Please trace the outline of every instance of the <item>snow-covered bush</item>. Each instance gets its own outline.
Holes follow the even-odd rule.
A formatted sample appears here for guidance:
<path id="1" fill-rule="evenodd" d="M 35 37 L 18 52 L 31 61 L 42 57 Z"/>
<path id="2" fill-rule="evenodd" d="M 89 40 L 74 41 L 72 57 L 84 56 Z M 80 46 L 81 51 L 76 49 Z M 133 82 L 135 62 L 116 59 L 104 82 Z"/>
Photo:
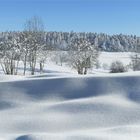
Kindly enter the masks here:
<path id="1" fill-rule="evenodd" d="M 113 61 L 110 67 L 110 72 L 113 73 L 117 73 L 126 72 L 127 70 L 121 61 L 115 61 L 114 63 Z"/>

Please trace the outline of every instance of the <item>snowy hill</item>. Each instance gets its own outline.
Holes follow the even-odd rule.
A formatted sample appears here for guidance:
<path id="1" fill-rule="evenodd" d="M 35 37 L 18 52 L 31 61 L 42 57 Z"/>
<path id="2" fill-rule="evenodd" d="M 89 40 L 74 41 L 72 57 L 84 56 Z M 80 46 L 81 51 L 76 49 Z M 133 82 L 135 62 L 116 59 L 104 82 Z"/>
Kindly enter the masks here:
<path id="1" fill-rule="evenodd" d="M 140 79 L 139 72 L 135 73 L 117 74 L 100 75 L 96 76 L 87 75 L 89 76 L 79 76 L 62 73 L 57 73 L 47 76 L 48 75 L 38 76 L 33 76 L 22 78 L 18 78 L 11 81 L 11 76 L 6 76 L 4 81 L 4 75 L 0 85 L 0 140 L 70 140 L 135 140 L 139 140 L 140 134 L 139 135 L 140 127 L 140 106 L 139 104 L 140 100 L 139 87 L 140 83 Z"/>

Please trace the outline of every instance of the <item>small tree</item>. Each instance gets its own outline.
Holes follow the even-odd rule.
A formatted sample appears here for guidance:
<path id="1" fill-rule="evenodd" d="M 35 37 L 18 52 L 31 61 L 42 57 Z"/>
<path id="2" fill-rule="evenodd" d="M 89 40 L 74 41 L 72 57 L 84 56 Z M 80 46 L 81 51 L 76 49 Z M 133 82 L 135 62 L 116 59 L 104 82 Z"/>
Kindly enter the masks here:
<path id="1" fill-rule="evenodd" d="M 43 72 L 45 63 L 49 55 L 49 51 L 46 49 L 44 49 L 46 48 L 42 46 L 38 51 L 37 57 L 38 55 L 38 60 L 40 68 L 40 73 L 42 73 Z"/>
<path id="2" fill-rule="evenodd" d="M 68 56 L 69 54 L 70 61 L 69 59 L 70 65 L 77 70 L 78 74 L 87 74 L 87 70 L 95 65 L 97 60 L 98 54 L 97 48 L 93 45 L 87 40 L 83 38 L 77 38 L 73 40 L 72 39 L 70 46 Z"/>
<path id="3" fill-rule="evenodd" d="M 126 72 L 127 71 L 125 67 L 121 61 L 115 61 L 114 63 L 113 61 L 110 67 L 110 72 L 113 73 L 117 73 Z"/>

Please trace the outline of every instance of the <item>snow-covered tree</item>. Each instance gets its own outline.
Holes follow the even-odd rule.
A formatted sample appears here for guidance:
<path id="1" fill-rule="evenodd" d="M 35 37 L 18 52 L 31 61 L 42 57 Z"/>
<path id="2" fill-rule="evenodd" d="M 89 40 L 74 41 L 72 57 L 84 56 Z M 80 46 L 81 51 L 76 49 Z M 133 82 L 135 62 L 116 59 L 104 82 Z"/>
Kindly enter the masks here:
<path id="1" fill-rule="evenodd" d="M 26 35 L 27 39 L 26 43 L 28 43 L 25 45 L 29 46 L 29 59 L 31 70 L 31 74 L 34 75 L 36 66 L 37 58 L 38 54 L 37 56 L 38 51 L 40 48 L 41 47 L 44 45 L 44 28 L 42 20 L 38 17 L 34 17 L 26 21 L 25 28 Z"/>
<path id="2" fill-rule="evenodd" d="M 9 74 L 14 75 L 12 74 L 17 74 L 19 59 L 20 61 L 21 51 L 21 45 L 20 41 L 19 34 L 14 34 L 13 36 L 13 34 L 9 32 L 9 34 L 8 32 L 6 38 L 5 36 L 3 42 L 0 43 L 1 59 L 1 65 L 5 74 Z"/>
<path id="3" fill-rule="evenodd" d="M 49 51 L 45 49 L 45 45 L 44 47 L 42 46 L 41 46 L 38 51 L 37 56 L 40 68 L 40 73 L 42 73 L 44 69 L 44 66 L 46 61 L 49 56 Z"/>
<path id="4" fill-rule="evenodd" d="M 87 40 L 82 38 L 76 38 L 71 41 L 70 48 L 68 55 L 69 55 L 69 59 L 70 65 L 77 70 L 78 74 L 87 74 L 88 67 L 89 68 L 93 67 L 93 65 L 95 65 L 97 60 L 98 54 L 97 48 L 93 45 Z"/>

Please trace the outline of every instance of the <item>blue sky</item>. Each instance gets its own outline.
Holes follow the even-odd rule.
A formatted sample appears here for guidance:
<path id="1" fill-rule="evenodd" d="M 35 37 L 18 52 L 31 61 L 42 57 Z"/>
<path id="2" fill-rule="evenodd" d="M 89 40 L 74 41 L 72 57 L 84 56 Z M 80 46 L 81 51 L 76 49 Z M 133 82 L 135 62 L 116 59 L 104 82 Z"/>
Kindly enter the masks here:
<path id="1" fill-rule="evenodd" d="M 84 32 L 82 31 L 89 32 L 95 32 L 99 33 L 101 32 L 109 34 L 121 34 L 119 33 L 128 34 L 135 34 L 140 36 L 140 0 L 0 0 L 0 31 L 13 30 L 23 30 L 25 21 L 35 15 L 41 17 L 44 23 L 46 31 L 71 31 Z"/>

